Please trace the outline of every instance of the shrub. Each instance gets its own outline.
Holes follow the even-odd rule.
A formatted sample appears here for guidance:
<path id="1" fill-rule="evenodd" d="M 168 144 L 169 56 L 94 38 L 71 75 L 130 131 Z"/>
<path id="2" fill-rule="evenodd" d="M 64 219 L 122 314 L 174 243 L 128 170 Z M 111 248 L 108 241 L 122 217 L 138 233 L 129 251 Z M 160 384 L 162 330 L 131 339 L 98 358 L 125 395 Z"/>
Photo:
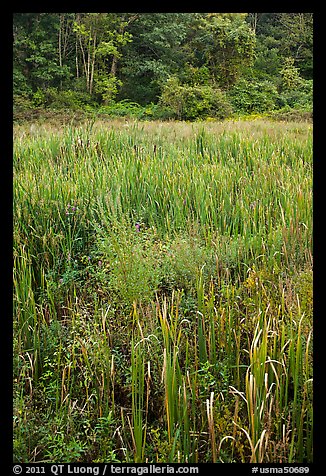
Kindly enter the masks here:
<path id="1" fill-rule="evenodd" d="M 29 98 L 27 94 L 14 94 L 13 97 L 13 107 L 14 111 L 16 111 L 29 110 L 33 108 L 33 101 Z"/>
<path id="2" fill-rule="evenodd" d="M 107 104 L 112 104 L 115 99 L 123 83 L 113 75 L 107 76 L 102 74 L 95 74 L 95 81 L 94 90 L 100 95 L 102 100 Z"/>
<path id="3" fill-rule="evenodd" d="M 204 118 L 208 116 L 222 119 L 227 117 L 231 114 L 232 110 L 231 106 L 225 95 L 220 89 L 207 85 L 200 85 L 190 86 L 185 84 L 181 85 L 176 77 L 171 77 L 165 84 L 160 100 L 160 105 L 169 108 L 172 116 L 178 119 L 191 120 L 199 118 Z"/>
<path id="4" fill-rule="evenodd" d="M 119 297 L 121 301 L 128 305 L 132 305 L 135 300 L 146 302 L 153 297 L 158 288 L 160 280 L 160 271 L 158 265 L 157 253 L 154 252 L 155 248 L 154 237 L 148 232 L 139 232 L 139 227 L 127 222 L 125 223 L 121 222 L 114 225 L 109 225 L 106 232 L 102 232 L 100 240 L 96 243 L 94 255 L 96 254 L 101 264 L 100 270 L 96 272 L 96 277 L 103 285 L 105 289 Z"/>
<path id="5" fill-rule="evenodd" d="M 308 80 L 301 79 L 295 88 L 285 88 L 280 95 L 280 104 L 282 107 L 287 106 L 291 108 L 296 109 L 308 111 L 312 111 L 313 97 L 313 80 Z"/>
<path id="6" fill-rule="evenodd" d="M 98 113 L 112 116 L 113 117 L 121 117 L 141 119 L 163 119 L 168 118 L 169 114 L 167 114 L 165 110 L 157 104 L 151 103 L 143 106 L 135 102 L 127 100 L 123 100 L 116 102 L 112 102 L 111 104 L 102 106 L 98 109 Z"/>
<path id="7" fill-rule="evenodd" d="M 210 276 L 209 272 L 212 264 L 212 254 L 202 245 L 198 239 L 180 235 L 175 238 L 169 245 L 163 261 L 162 259 L 162 273 L 165 287 L 167 287 L 166 283 L 170 283 L 171 287 L 175 289 L 183 289 L 188 291 L 197 281 L 200 270 L 204 269 L 205 275 L 208 271 L 208 280 Z"/>
<path id="8" fill-rule="evenodd" d="M 145 113 L 145 108 L 141 106 L 137 103 L 126 100 L 124 100 L 117 102 L 113 102 L 108 105 L 101 106 L 98 113 L 106 114 L 117 117 L 134 117 L 141 118 Z"/>
<path id="9" fill-rule="evenodd" d="M 271 81 L 265 80 L 245 79 L 243 78 L 237 82 L 229 92 L 229 98 L 234 108 L 238 111 L 244 113 L 259 113 L 268 112 L 274 110 L 276 107 L 279 96 L 276 86 Z"/>
<path id="10" fill-rule="evenodd" d="M 83 92 L 70 90 L 66 90 L 60 91 L 55 88 L 48 88 L 44 90 L 38 90 L 34 95 L 34 100 L 35 106 L 40 106 L 47 107 L 55 109 L 64 109 L 79 110 L 84 109 L 93 103 L 89 94 Z"/>

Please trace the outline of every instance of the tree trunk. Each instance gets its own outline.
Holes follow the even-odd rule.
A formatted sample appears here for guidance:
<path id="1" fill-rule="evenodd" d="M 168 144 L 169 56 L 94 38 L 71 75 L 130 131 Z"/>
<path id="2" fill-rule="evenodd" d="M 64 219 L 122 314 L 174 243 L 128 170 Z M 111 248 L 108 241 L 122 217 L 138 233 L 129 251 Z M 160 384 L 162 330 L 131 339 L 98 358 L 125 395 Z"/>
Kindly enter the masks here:
<path id="1" fill-rule="evenodd" d="M 58 44 L 59 62 L 60 67 L 62 67 L 62 16 L 60 13 L 59 31 Z"/>
<path id="2" fill-rule="evenodd" d="M 59 59 L 59 65 L 62 69 L 62 14 L 60 14 L 59 31 L 58 45 Z M 62 79 L 60 79 L 60 90 L 62 90 Z"/>
<path id="3" fill-rule="evenodd" d="M 91 95 L 92 93 L 93 86 L 94 74 L 95 61 L 96 51 L 96 31 L 94 35 L 93 50 L 92 61 L 91 68 L 90 85 L 89 91 Z"/>
<path id="4" fill-rule="evenodd" d="M 110 74 L 115 77 L 116 76 L 117 68 L 118 59 L 116 55 L 114 55 L 112 61 Z"/>
<path id="5" fill-rule="evenodd" d="M 82 42 L 81 38 L 79 35 L 79 40 L 81 52 L 82 52 L 82 56 L 84 71 L 86 79 L 87 89 L 88 91 L 88 83 L 87 68 L 87 64 L 86 60 L 85 53 Z"/>
<path id="6" fill-rule="evenodd" d="M 79 79 L 79 72 L 78 55 L 78 46 L 77 37 L 76 35 L 75 50 L 75 54 L 76 70 L 76 78 Z"/>
<path id="7" fill-rule="evenodd" d="M 252 20 L 252 28 L 255 34 L 256 34 L 257 25 L 258 21 L 258 13 L 253 13 Z"/>

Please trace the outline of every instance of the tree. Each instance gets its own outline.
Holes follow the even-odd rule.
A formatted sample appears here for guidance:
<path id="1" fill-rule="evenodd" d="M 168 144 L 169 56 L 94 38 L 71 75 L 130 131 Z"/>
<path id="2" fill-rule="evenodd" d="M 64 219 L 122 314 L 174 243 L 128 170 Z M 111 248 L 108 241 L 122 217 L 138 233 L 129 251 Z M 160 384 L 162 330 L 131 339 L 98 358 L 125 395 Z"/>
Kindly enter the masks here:
<path id="1" fill-rule="evenodd" d="M 87 90 L 91 95 L 94 90 L 107 102 L 117 94 L 118 86 L 122 84 L 117 78 L 117 63 L 121 56 L 121 48 L 132 40 L 132 36 L 125 30 L 130 21 L 126 19 L 125 14 L 95 13 L 89 13 L 85 14 L 77 14 L 74 29 L 76 36 L 77 51 L 79 51 L 79 59 L 82 65 L 81 69 L 85 77 Z"/>
<path id="2" fill-rule="evenodd" d="M 281 13 L 279 17 L 280 24 L 284 33 L 286 33 L 282 35 L 283 39 L 282 55 L 285 57 L 292 57 L 294 61 L 294 65 L 298 68 L 302 76 L 308 79 L 312 79 L 313 57 L 313 13 Z"/>
<path id="3" fill-rule="evenodd" d="M 300 74 L 307 79 L 312 79 L 313 63 L 313 13 L 261 13 L 257 19 L 256 25 L 257 47 L 256 54 L 255 69 L 260 72 L 264 72 L 270 75 L 278 74 L 286 57 L 287 58 L 292 57 L 294 61 L 294 65 L 299 68 Z M 252 25 L 255 14 L 250 14 L 246 20 Z"/>
<path id="4" fill-rule="evenodd" d="M 182 47 L 187 37 L 187 33 L 194 14 L 182 13 L 140 13 L 130 26 L 129 30 L 134 41 L 123 48 L 123 57 L 121 63 L 121 77 L 124 84 L 121 93 L 121 98 L 129 98 L 134 101 L 144 104 L 157 101 L 162 91 L 162 87 L 169 76 L 180 73 L 186 60 Z"/>
<path id="5" fill-rule="evenodd" d="M 59 17 L 57 14 L 41 13 L 33 13 L 25 14 L 20 13 L 14 15 L 14 43 L 13 47 L 14 57 L 14 80 L 16 80 L 15 89 L 23 88 L 27 91 L 35 91 L 38 89 L 44 89 L 50 86 L 58 86 L 63 79 L 69 77 L 70 73 L 69 67 L 61 64 L 58 56 L 57 43 L 57 35 L 59 28 Z"/>
<path id="6" fill-rule="evenodd" d="M 15 13 L 13 25 L 13 77 L 15 101 L 19 100 L 21 105 L 44 105 L 52 103 L 59 107 L 61 98 L 65 107 L 74 101 L 79 105 L 104 104 L 123 99 L 141 104 L 158 103 L 163 93 L 172 92 L 170 86 L 166 87 L 169 78 L 177 80 L 184 99 L 189 105 L 191 96 L 205 98 L 209 89 L 216 91 L 222 90 L 231 97 L 233 104 L 250 109 L 250 95 L 255 95 L 255 108 L 259 109 L 260 89 L 268 92 L 268 97 L 273 98 L 275 90 L 283 99 L 277 103 L 309 105 L 312 88 L 312 78 L 313 14 L 309 13 L 66 13 Z M 295 100 L 290 91 L 297 83 L 297 94 Z M 241 101 L 237 99 L 236 91 L 241 92 Z M 273 99 L 262 104 L 264 109 Z M 291 96 L 290 103 L 286 98 Z"/>
<path id="7" fill-rule="evenodd" d="M 179 119 L 192 120 L 199 117 L 204 118 L 208 116 L 215 117 L 222 119 L 230 115 L 232 111 L 231 105 L 227 99 L 224 92 L 217 88 L 209 85 L 182 85 L 176 77 L 170 77 L 164 86 L 160 101 L 162 105 L 168 108 L 173 116 Z"/>
<path id="8" fill-rule="evenodd" d="M 255 40 L 255 34 L 246 21 L 247 14 L 211 13 L 202 15 L 198 24 L 198 29 L 192 41 L 193 48 L 198 52 L 196 60 L 201 65 L 205 65 L 209 69 L 212 81 L 216 83 L 221 87 L 226 89 L 236 82 L 243 72 L 252 64 L 254 56 Z"/>

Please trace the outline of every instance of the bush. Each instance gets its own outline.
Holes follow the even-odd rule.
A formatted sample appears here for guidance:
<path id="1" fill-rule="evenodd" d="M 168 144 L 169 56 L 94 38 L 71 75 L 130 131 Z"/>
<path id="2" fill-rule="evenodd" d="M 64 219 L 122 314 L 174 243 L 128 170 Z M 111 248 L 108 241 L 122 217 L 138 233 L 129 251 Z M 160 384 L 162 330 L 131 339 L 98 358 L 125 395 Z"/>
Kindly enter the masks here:
<path id="1" fill-rule="evenodd" d="M 15 94 L 13 98 L 13 105 L 14 113 L 21 113 L 25 111 L 28 115 L 31 111 L 45 110 L 43 109 L 78 111 L 86 111 L 94 108 L 95 104 L 94 101 L 89 94 L 84 92 L 71 90 L 63 90 L 61 91 L 54 87 L 50 87 L 46 89 L 42 89 L 38 88 L 36 91 L 28 93 Z"/>
<path id="2" fill-rule="evenodd" d="M 33 101 L 29 98 L 27 94 L 14 94 L 13 97 L 13 106 L 14 112 L 19 111 L 32 109 L 34 106 Z"/>
<path id="3" fill-rule="evenodd" d="M 121 100 L 121 101 L 113 103 L 109 105 L 102 106 L 97 110 L 101 114 L 105 114 L 109 115 L 113 117 L 127 117 L 139 119 L 163 119 L 167 117 L 167 115 L 163 109 L 158 105 L 153 103 L 143 106 L 140 105 L 136 102 L 125 100 Z"/>
<path id="4" fill-rule="evenodd" d="M 312 112 L 313 98 L 313 80 L 308 80 L 300 79 L 298 85 L 294 88 L 290 88 L 284 89 L 280 96 L 279 102 L 282 107 L 287 106 L 294 109 L 298 109 Z"/>
<path id="5" fill-rule="evenodd" d="M 80 110 L 85 109 L 91 105 L 93 105 L 91 97 L 88 93 L 77 91 L 70 90 L 66 90 L 60 91 L 53 87 L 42 90 L 38 89 L 33 96 L 34 105 L 37 107 L 43 107 L 55 109 L 61 109 Z"/>
<path id="6" fill-rule="evenodd" d="M 313 111 L 306 111 L 302 109 L 298 109 L 290 108 L 288 105 L 276 111 L 274 111 L 267 115 L 268 118 L 278 121 L 297 122 L 312 122 L 313 118 Z"/>
<path id="7" fill-rule="evenodd" d="M 247 79 L 243 78 L 237 82 L 229 92 L 229 99 L 235 109 L 242 113 L 259 113 L 268 112 L 276 109 L 279 96 L 276 86 L 271 81 L 263 80 L 258 81 L 253 78 Z"/>
<path id="8" fill-rule="evenodd" d="M 157 256 L 157 249 L 154 253 L 155 247 L 155 238 L 150 231 L 138 231 L 140 225 L 135 226 L 128 221 L 124 222 L 110 224 L 106 231 L 102 230 L 100 238 L 95 245 L 93 254 L 99 260 L 100 266 L 98 269 L 94 268 L 94 275 L 103 288 L 111 294 L 111 298 L 115 295 L 120 303 L 124 303 L 127 305 L 132 305 L 134 301 L 141 301 L 146 302 L 153 298 L 155 293 L 158 289 L 160 280 L 160 271 Z"/>
<path id="9" fill-rule="evenodd" d="M 169 108 L 172 117 L 182 120 L 193 120 L 198 118 L 213 117 L 221 119 L 231 116 L 232 108 L 224 93 L 219 89 L 209 85 L 198 85 L 192 86 L 180 84 L 177 78 L 171 77 L 166 83 L 163 89 L 159 104 L 164 108 Z"/>
<path id="10" fill-rule="evenodd" d="M 145 112 L 145 108 L 141 106 L 137 103 L 126 100 L 123 100 L 118 102 L 112 102 L 111 104 L 102 106 L 100 107 L 98 112 L 103 114 L 107 114 L 111 116 L 118 117 L 134 117 L 141 118 Z"/>

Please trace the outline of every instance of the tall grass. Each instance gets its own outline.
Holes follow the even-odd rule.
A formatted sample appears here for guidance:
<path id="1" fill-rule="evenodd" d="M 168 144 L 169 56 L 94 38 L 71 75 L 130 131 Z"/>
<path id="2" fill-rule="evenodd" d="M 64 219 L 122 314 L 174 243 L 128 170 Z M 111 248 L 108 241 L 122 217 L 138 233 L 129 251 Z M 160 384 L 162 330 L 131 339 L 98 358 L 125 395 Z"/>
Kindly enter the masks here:
<path id="1" fill-rule="evenodd" d="M 38 128 L 15 127 L 14 143 L 14 284 L 15 460 L 28 462 L 55 461 L 192 462 L 305 462 L 313 459 L 312 426 L 312 132 L 310 124 L 265 122 L 195 123 L 97 122 L 59 130 L 45 125 Z"/>

